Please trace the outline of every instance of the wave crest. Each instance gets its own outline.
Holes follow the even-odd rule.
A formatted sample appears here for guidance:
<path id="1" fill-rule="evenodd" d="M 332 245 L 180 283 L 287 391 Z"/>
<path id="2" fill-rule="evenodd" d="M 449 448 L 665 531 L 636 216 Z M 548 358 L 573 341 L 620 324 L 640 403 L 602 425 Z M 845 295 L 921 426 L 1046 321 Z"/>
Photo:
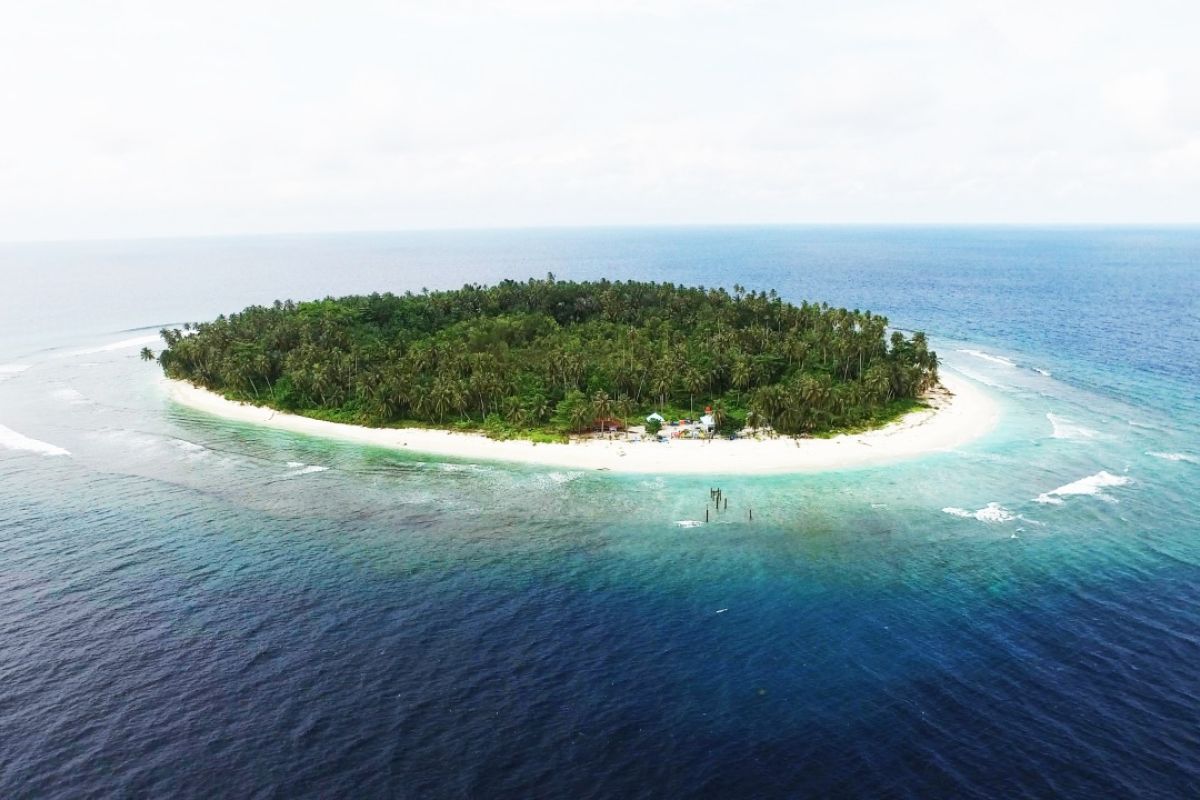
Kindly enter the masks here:
<path id="1" fill-rule="evenodd" d="M 1064 485 L 1050 491 L 1041 494 L 1035 498 L 1035 502 L 1058 505 L 1064 502 L 1063 497 L 1080 495 L 1095 496 L 1110 502 L 1117 502 L 1117 500 L 1106 495 L 1103 490 L 1109 487 L 1126 485 L 1132 482 L 1129 477 L 1115 475 L 1103 470 L 1095 474 Z"/>
<path id="2" fill-rule="evenodd" d="M 1016 518 L 1012 512 L 995 502 L 990 502 L 985 507 L 975 511 L 954 507 L 947 507 L 942 509 L 943 512 L 961 518 L 968 518 L 987 523 L 1001 523 L 1010 521 Z"/>
<path id="3" fill-rule="evenodd" d="M 290 470 L 285 477 L 293 477 L 327 471 L 329 467 L 314 465 L 308 465 L 302 462 L 287 462 L 287 466 Z"/>
<path id="4" fill-rule="evenodd" d="M 1161 452 L 1155 451 L 1147 451 L 1146 454 L 1150 456 L 1173 462 L 1185 462 L 1195 464 L 1200 464 L 1200 457 L 1190 455 L 1183 453 Z"/>
<path id="5" fill-rule="evenodd" d="M 956 352 L 960 352 L 974 357 L 983 360 L 1008 367 L 1015 367 L 1018 365 L 1013 361 L 1005 357 L 991 354 L 972 349 L 960 349 Z"/>
<path id="6" fill-rule="evenodd" d="M 1078 440 L 1094 438 L 1098 435 L 1097 431 L 1085 427 L 1068 418 L 1047 412 L 1046 416 L 1052 426 L 1052 437 L 1059 439 Z"/>
<path id="7" fill-rule="evenodd" d="M 0 424 L 0 447 L 9 449 L 33 452 L 48 456 L 70 456 L 70 451 L 49 443 L 31 438 Z"/>
<path id="8" fill-rule="evenodd" d="M 58 358 L 97 354 L 136 347 L 148 346 L 161 340 L 158 335 L 151 335 L 125 339 L 103 345 L 75 350 L 54 356 Z"/>

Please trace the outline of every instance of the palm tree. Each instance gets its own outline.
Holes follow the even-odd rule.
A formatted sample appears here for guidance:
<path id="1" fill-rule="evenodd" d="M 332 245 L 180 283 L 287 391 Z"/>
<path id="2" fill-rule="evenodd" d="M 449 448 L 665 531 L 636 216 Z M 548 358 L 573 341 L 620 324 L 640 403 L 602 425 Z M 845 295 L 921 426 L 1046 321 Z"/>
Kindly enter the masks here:
<path id="1" fill-rule="evenodd" d="M 155 359 L 155 355 L 153 351 L 148 347 L 143 347 L 140 352 L 140 356 L 141 360 L 146 361 L 151 361 Z"/>
<path id="2" fill-rule="evenodd" d="M 592 407 L 595 418 L 606 419 L 612 416 L 613 408 L 614 403 L 606 391 L 599 391 L 592 397 Z"/>
<path id="3" fill-rule="evenodd" d="M 167 375 L 305 410 L 356 408 L 370 421 L 384 423 L 408 413 L 425 420 L 445 421 L 460 412 L 467 421 L 500 412 L 515 423 L 570 428 L 573 409 L 580 429 L 597 416 L 629 416 L 629 396 L 639 407 L 653 397 L 663 406 L 679 403 L 686 392 L 693 415 L 707 397 L 717 406 L 750 403 L 757 424 L 773 423 L 792 432 L 868 418 L 894 397 L 914 397 L 937 383 L 938 361 L 923 334 L 890 333 L 886 317 L 813 303 L 788 304 L 772 292 L 694 288 L 638 282 L 532 280 L 400 296 L 382 294 L 255 307 L 208 322 L 160 331 L 165 343 L 157 359 Z M 151 361 L 155 353 L 147 348 L 140 356 Z"/>
<path id="4" fill-rule="evenodd" d="M 863 377 L 863 384 L 873 399 L 877 402 L 883 402 L 891 399 L 891 381 L 887 369 L 881 364 L 875 364 L 869 368 Z"/>
<path id="5" fill-rule="evenodd" d="M 633 412 L 633 402 L 629 396 L 625 394 L 619 395 L 614 404 L 614 413 L 623 420 L 629 417 Z"/>
<path id="6" fill-rule="evenodd" d="M 782 433 L 795 434 L 799 432 L 803 418 L 802 405 L 794 398 L 789 396 L 784 398 L 783 403 L 773 422 L 774 426 Z"/>
<path id="7" fill-rule="evenodd" d="M 519 427 L 524 425 L 527 419 L 527 413 L 519 397 L 508 397 L 505 402 L 505 416 L 508 422 Z"/>
<path id="8" fill-rule="evenodd" d="M 591 406 L 588 403 L 584 402 L 576 404 L 571 410 L 570 417 L 570 424 L 573 431 L 580 431 L 589 428 L 591 423 L 594 419 Z"/>
<path id="9" fill-rule="evenodd" d="M 734 387 L 740 390 L 745 390 L 750 386 L 753 376 L 750 363 L 744 356 L 738 355 L 734 361 L 731 370 L 730 378 Z"/>
<path id="10" fill-rule="evenodd" d="M 718 431 L 722 429 L 728 420 L 728 414 L 723 401 L 718 399 L 713 403 L 711 416 L 713 420 L 714 426 Z"/>
<path id="11" fill-rule="evenodd" d="M 658 398 L 660 406 L 665 406 L 667 397 L 672 392 L 673 386 L 673 381 L 670 375 L 664 370 L 660 370 L 654 377 L 652 383 L 652 391 Z"/>
<path id="12" fill-rule="evenodd" d="M 693 366 L 689 365 L 683 371 L 682 379 L 685 387 L 689 393 L 689 405 L 690 413 L 694 415 L 694 401 L 695 395 L 703 389 L 706 383 L 704 374 L 698 369 Z"/>

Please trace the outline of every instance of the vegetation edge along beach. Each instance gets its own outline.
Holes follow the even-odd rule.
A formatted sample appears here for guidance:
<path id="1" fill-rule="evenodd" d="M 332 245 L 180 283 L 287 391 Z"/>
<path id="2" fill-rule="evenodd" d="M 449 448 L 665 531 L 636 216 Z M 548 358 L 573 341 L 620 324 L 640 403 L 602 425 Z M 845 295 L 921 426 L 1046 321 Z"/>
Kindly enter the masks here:
<path id="1" fill-rule="evenodd" d="M 551 275 L 544 279 L 406 295 L 377 294 L 251 307 L 215 321 L 161 331 L 167 346 L 157 357 L 167 377 L 222 396 L 230 407 L 175 386 L 174 399 L 227 416 L 235 402 L 264 408 L 322 424 L 319 436 L 353 426 L 375 430 L 372 441 L 422 449 L 435 453 L 554 463 L 545 446 L 531 459 L 527 445 L 581 440 L 668 470 L 665 443 L 745 444 L 784 443 L 815 453 L 823 439 L 836 445 L 846 432 L 895 433 L 944 412 L 957 398 L 939 385 L 939 361 L 922 334 L 889 333 L 886 317 L 810 303 L 789 304 L 772 292 L 693 288 L 664 283 L 558 281 Z M 446 452 L 444 430 L 477 434 L 461 438 L 494 440 L 463 451 Z"/>

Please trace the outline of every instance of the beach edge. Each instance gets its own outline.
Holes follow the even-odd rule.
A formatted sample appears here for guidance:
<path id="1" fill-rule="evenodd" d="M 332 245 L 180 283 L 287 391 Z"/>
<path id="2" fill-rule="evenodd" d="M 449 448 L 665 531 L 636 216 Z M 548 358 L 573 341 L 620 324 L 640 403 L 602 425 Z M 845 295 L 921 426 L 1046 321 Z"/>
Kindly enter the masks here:
<path id="1" fill-rule="evenodd" d="M 481 434 L 419 428 L 377 428 L 320 420 L 230 400 L 186 381 L 162 377 L 160 382 L 170 402 L 220 418 L 310 436 L 458 460 L 503 462 L 557 468 L 637 473 L 739 475 L 821 472 L 872 466 L 957 449 L 988 434 L 999 421 L 997 402 L 974 382 L 956 372 L 943 373 L 939 388 L 926 398 L 933 407 L 914 411 L 883 427 L 865 432 L 810 439 L 777 438 L 725 440 L 673 440 L 668 443 L 592 440 L 558 444 L 536 443 L 524 440 L 495 441 Z"/>

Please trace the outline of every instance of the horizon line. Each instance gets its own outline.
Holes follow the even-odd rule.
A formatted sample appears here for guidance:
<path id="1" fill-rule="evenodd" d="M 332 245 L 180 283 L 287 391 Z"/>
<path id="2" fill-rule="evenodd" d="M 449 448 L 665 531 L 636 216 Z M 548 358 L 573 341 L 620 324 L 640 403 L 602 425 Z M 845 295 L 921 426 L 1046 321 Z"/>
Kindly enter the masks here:
<path id="1" fill-rule="evenodd" d="M 1135 230 L 1175 230 L 1200 229 L 1200 222 L 760 222 L 696 222 L 692 223 L 630 223 L 552 224 L 497 226 L 452 226 L 397 228 L 334 229 L 299 231 L 266 231 L 231 233 L 188 233 L 145 235 L 30 239 L 0 239 L 0 247 L 17 245 L 86 244 L 252 239 L 421 234 L 463 234 L 496 233 L 641 230 L 650 231 L 718 229 L 743 230 L 766 229 L 887 229 L 892 230 L 915 229 L 954 229 L 1093 230 L 1112 229 Z"/>

